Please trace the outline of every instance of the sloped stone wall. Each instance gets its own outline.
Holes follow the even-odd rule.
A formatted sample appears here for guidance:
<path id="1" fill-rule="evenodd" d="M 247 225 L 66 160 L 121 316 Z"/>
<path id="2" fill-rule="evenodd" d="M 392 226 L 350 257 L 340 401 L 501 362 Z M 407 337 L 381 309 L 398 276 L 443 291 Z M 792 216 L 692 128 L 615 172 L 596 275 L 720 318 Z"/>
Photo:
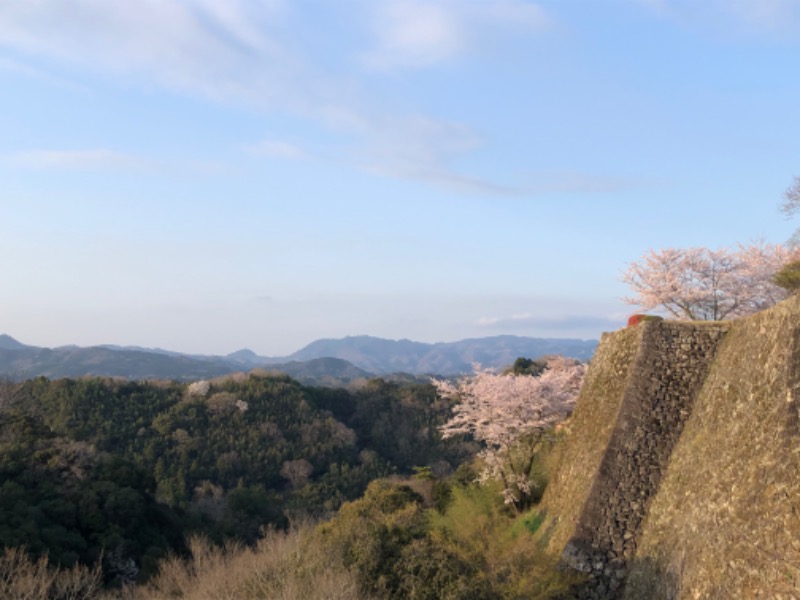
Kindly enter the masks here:
<path id="1" fill-rule="evenodd" d="M 560 427 L 561 440 L 556 444 L 551 460 L 551 476 L 539 509 L 544 518 L 539 534 L 550 553 L 560 554 L 573 534 L 600 467 L 620 412 L 626 392 L 633 378 L 634 367 L 645 327 L 636 326 L 604 334 L 590 364 L 573 415 Z"/>
<path id="2" fill-rule="evenodd" d="M 641 336 L 616 420 L 593 483 L 562 556 L 564 563 L 588 576 L 586 582 L 573 591 L 571 597 L 585 599 L 612 599 L 621 597 L 629 562 L 633 558 L 651 499 L 657 492 L 674 447 L 680 435 L 728 325 L 715 323 L 687 323 L 663 321 L 641 323 Z"/>
<path id="3" fill-rule="evenodd" d="M 766 311 L 732 322 L 671 456 L 658 491 L 651 503 L 625 583 L 625 600 L 795 600 L 800 598 L 800 379 L 800 295 L 796 295 Z"/>

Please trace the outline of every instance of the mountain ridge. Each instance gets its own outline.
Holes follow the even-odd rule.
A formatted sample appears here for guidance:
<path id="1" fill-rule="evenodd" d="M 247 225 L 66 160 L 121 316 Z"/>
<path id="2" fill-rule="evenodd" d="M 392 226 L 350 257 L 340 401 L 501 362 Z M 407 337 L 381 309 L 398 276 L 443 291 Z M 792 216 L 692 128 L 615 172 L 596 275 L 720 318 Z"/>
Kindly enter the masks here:
<path id="1" fill-rule="evenodd" d="M 188 354 L 161 349 L 107 344 L 85 347 L 71 345 L 52 348 L 29 346 L 6 334 L 0 334 L 0 377 L 23 379 L 42 375 L 51 378 L 91 375 L 141 379 L 167 379 L 186 380 L 215 377 L 229 373 L 257 368 L 302 374 L 312 381 L 321 380 L 336 381 L 403 373 L 414 376 L 429 375 L 456 375 L 470 371 L 474 362 L 490 368 L 500 368 L 510 365 L 518 357 L 536 358 L 550 354 L 562 354 L 582 360 L 590 358 L 599 342 L 592 340 L 549 338 L 532 338 L 508 335 L 466 339 L 454 342 L 425 343 L 406 339 L 394 340 L 365 335 L 318 339 L 286 357 L 263 357 L 249 349 L 243 349 L 224 355 L 208 355 Z M 305 367 L 300 365 L 321 359 L 336 359 L 347 362 L 349 367 L 335 361 L 320 362 Z"/>
<path id="2" fill-rule="evenodd" d="M 405 339 L 393 340 L 371 336 L 350 336 L 339 339 L 320 339 L 289 355 L 288 359 L 301 361 L 328 356 L 347 360 L 360 368 L 380 374 L 399 371 L 405 371 L 415 374 L 434 374 L 453 375 L 470 371 L 474 362 L 490 368 L 501 368 L 511 364 L 518 357 L 536 358 L 550 354 L 562 354 L 586 361 L 592 356 L 598 341 L 563 338 L 534 338 L 510 335 L 502 335 L 481 338 L 468 338 L 460 341 L 428 343 Z"/>
<path id="3" fill-rule="evenodd" d="M 21 349 L 29 347 L 9 335 L 5 334 L 0 334 L 0 349 L 12 350 Z"/>

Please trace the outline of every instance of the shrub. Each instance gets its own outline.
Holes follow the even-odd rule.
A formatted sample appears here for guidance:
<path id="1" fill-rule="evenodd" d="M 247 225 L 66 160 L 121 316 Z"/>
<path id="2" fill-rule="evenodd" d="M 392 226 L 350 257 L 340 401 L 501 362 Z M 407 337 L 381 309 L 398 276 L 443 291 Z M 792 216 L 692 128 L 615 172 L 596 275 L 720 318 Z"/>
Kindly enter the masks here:
<path id="1" fill-rule="evenodd" d="M 405 546 L 414 540 L 424 537 L 426 525 L 426 517 L 422 508 L 423 498 L 407 486 L 379 480 L 370 484 L 362 498 L 342 506 L 336 517 L 318 528 L 319 542 L 329 554 L 341 557 L 344 566 L 355 572 L 362 594 L 383 597 L 403 597 L 394 595 L 400 584 L 396 566 Z"/>
<path id="2" fill-rule="evenodd" d="M 522 598 L 540 600 L 557 597 L 568 589 L 571 582 L 570 576 L 556 568 L 557 558 L 547 554 L 531 532 L 540 526 L 542 518 L 533 510 L 510 519 L 508 507 L 503 504 L 497 492 L 500 484 L 495 482 L 489 486 L 470 485 L 453 487 L 451 502 L 444 515 L 431 513 L 429 538 L 434 541 L 444 554 L 452 554 L 450 565 L 466 565 L 467 584 L 480 591 L 478 598 Z"/>
<path id="3" fill-rule="evenodd" d="M 800 288 L 800 260 L 796 260 L 786 264 L 773 278 L 772 283 L 791 292 L 797 292 Z"/>
<path id="4" fill-rule="evenodd" d="M 404 547 L 395 566 L 398 585 L 393 597 L 412 600 L 499 600 L 500 596 L 493 592 L 485 579 L 477 577 L 475 566 L 470 564 L 446 547 L 429 537 L 412 541 Z"/>

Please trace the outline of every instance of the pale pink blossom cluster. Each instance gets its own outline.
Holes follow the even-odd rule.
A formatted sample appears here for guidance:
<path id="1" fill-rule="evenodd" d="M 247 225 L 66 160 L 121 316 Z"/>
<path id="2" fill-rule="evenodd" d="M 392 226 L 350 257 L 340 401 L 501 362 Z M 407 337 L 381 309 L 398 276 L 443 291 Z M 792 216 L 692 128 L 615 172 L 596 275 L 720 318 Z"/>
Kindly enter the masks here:
<path id="1" fill-rule="evenodd" d="M 468 434 L 485 445 L 481 455 L 485 465 L 480 477 L 481 481 L 498 480 L 502 482 L 505 501 L 518 509 L 526 507 L 536 484 L 532 478 L 535 455 L 545 431 L 570 413 L 577 398 L 585 371 L 585 366 L 575 360 L 562 357 L 548 358 L 546 369 L 539 376 L 500 374 L 475 366 L 473 375 L 461 378 L 455 384 L 441 380 L 432 381 L 441 397 L 455 400 L 453 415 L 440 429 L 444 438 L 459 434 Z"/>
<path id="2" fill-rule="evenodd" d="M 186 392 L 188 396 L 203 396 L 207 395 L 210 389 L 210 382 L 203 380 L 199 380 L 188 385 Z"/>
<path id="3" fill-rule="evenodd" d="M 736 250 L 724 248 L 716 250 L 700 247 L 684 249 L 669 248 L 648 251 L 639 261 L 631 263 L 621 279 L 631 287 L 636 296 L 623 299 L 646 310 L 660 307 L 674 317 L 695 320 L 720 320 L 752 314 L 769 307 L 786 298 L 788 292 L 772 283 L 772 278 L 784 265 L 795 257 L 792 250 L 780 244 L 756 242 L 748 245 L 739 244 Z"/>

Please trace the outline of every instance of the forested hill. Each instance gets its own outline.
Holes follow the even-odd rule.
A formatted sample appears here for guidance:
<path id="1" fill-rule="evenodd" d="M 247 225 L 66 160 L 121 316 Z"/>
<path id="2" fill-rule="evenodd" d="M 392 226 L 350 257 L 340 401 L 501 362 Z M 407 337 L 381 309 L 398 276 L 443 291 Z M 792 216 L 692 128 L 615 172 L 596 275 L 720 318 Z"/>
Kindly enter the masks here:
<path id="1" fill-rule="evenodd" d="M 500 368 L 512 363 L 518 357 L 538 358 L 549 354 L 559 354 L 583 360 L 590 358 L 597 345 L 597 340 L 549 339 L 509 336 L 478 338 L 455 342 L 430 344 L 405 340 L 390 340 L 367 336 L 359 336 L 316 341 L 286 357 L 264 357 L 245 349 L 222 356 L 190 355 L 158 349 L 109 345 L 89 347 L 67 346 L 52 349 L 26 345 L 7 335 L 0 335 L 0 377 L 17 381 L 38 376 L 53 378 L 91 376 L 119 377 L 132 380 L 152 379 L 195 380 L 259 368 L 286 373 L 306 384 L 321 385 L 339 385 L 376 375 L 403 373 L 414 375 L 451 375 L 469 372 L 474 362 L 486 367 Z"/>
<path id="2" fill-rule="evenodd" d="M 449 403 L 438 399 L 432 384 L 402 386 L 373 379 L 356 390 L 305 387 L 283 375 L 238 375 L 194 384 L 113 381 L 94 378 L 49 380 L 44 378 L 0 385 L 0 548 L 23 547 L 35 556 L 47 554 L 55 565 L 91 564 L 102 559 L 106 579 L 125 581 L 152 574 L 158 561 L 172 550 L 181 551 L 186 536 L 200 532 L 214 540 L 256 541 L 263 526 L 285 526 L 288 519 L 331 515 L 345 501 L 359 497 L 371 480 L 395 473 L 412 473 L 415 466 L 427 466 L 438 472 L 449 471 L 475 452 L 474 444 L 454 439 L 442 440 L 437 430 L 449 413 Z"/>

